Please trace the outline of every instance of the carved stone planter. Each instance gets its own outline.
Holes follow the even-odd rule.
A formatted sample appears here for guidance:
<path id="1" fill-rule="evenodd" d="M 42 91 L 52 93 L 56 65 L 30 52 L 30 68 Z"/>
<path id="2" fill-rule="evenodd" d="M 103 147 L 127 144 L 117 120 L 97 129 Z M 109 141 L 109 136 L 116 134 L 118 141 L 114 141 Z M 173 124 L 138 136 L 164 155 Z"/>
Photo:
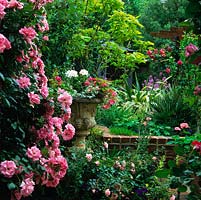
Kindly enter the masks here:
<path id="1" fill-rule="evenodd" d="M 71 106 L 72 113 L 70 121 L 75 128 L 76 132 L 75 135 L 76 138 L 75 143 L 74 145 L 80 148 L 85 148 L 85 140 L 86 136 L 90 133 L 90 129 L 96 125 L 95 117 L 96 113 L 96 109 L 98 105 L 99 104 L 103 101 L 102 100 L 97 98 L 87 99 L 89 98 L 76 98 L 78 99 L 73 99 L 73 102 Z"/>

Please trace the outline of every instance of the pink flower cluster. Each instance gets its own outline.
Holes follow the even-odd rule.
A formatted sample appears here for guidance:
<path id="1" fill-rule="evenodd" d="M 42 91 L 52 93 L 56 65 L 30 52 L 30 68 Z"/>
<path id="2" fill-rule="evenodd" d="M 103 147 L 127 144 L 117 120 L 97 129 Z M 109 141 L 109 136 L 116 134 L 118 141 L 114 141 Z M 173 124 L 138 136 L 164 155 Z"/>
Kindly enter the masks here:
<path id="1" fill-rule="evenodd" d="M 180 126 L 179 127 L 175 127 L 174 130 L 177 131 L 181 131 L 183 129 L 187 129 L 191 127 L 187 124 L 189 123 L 180 123 Z"/>
<path id="2" fill-rule="evenodd" d="M 191 43 L 187 46 L 186 45 L 185 52 L 185 56 L 187 57 L 191 56 L 194 52 L 198 51 L 198 47 Z"/>
<path id="3" fill-rule="evenodd" d="M 147 55 L 153 60 L 154 60 L 159 57 L 161 57 L 165 58 L 167 54 L 167 52 L 170 52 L 171 51 L 170 47 L 167 47 L 167 49 L 161 48 L 163 49 L 159 49 L 149 50 L 147 51 Z"/>
<path id="4" fill-rule="evenodd" d="M 24 5 L 23 3 L 19 2 L 16 0 L 9 0 L 11 1 L 4 0 L 0 0 L 0 19 L 3 19 L 6 14 L 5 10 L 9 8 L 12 8 L 23 9 L 23 5 Z"/>
<path id="5" fill-rule="evenodd" d="M 46 185 L 48 187 L 55 187 L 59 184 L 60 180 L 60 179 L 64 177 L 68 168 L 68 165 L 66 160 L 62 155 L 61 157 L 60 152 L 55 152 L 51 155 L 53 156 L 48 159 L 43 161 L 44 162 L 43 166 L 45 167 L 45 171 L 42 177 L 41 176 L 42 184 L 42 185 Z"/>
<path id="6" fill-rule="evenodd" d="M 117 94 L 111 87 L 110 89 L 109 82 L 107 80 L 96 78 L 89 77 L 85 82 L 84 84 L 87 88 L 87 90 L 89 93 L 94 91 L 94 90 L 101 96 L 99 97 L 104 97 L 104 105 L 102 107 L 105 109 L 109 109 L 114 103 L 115 105 Z"/>
<path id="7" fill-rule="evenodd" d="M 34 8 L 39 10 L 40 9 L 48 3 L 50 3 L 54 0 L 30 0 L 28 1 L 34 4 Z"/>

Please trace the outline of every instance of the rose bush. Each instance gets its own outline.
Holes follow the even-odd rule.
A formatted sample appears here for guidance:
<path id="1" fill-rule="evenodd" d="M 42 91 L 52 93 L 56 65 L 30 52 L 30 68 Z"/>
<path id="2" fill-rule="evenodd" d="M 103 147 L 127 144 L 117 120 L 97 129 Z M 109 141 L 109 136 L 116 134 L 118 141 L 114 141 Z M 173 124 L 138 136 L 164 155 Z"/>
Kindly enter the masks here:
<path id="1" fill-rule="evenodd" d="M 73 126 L 67 122 L 71 115 L 70 106 L 72 103 L 72 96 L 63 90 L 59 90 L 55 93 L 49 92 L 48 79 L 45 73 L 45 67 L 40 49 L 45 43 L 48 35 L 44 35 L 49 28 L 44 7 L 46 4 L 51 2 L 51 0 L 39 1 L 32 0 L 28 1 L 2 0 L 0 2 L 0 97 L 0 122 L 1 126 L 0 137 L 0 197 L 4 199 L 19 199 L 30 196 L 36 190 L 42 186 L 51 187 L 56 187 L 65 175 L 68 168 L 68 164 L 66 159 L 63 155 L 60 143 L 60 139 L 69 140 L 74 136 L 75 130 Z"/>

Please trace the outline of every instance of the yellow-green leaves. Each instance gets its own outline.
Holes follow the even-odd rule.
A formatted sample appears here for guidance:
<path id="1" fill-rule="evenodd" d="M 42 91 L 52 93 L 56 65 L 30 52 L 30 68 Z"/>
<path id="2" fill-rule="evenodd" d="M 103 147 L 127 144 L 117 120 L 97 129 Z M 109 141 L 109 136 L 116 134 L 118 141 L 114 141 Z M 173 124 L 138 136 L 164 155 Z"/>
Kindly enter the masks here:
<path id="1" fill-rule="evenodd" d="M 118 43 L 123 44 L 126 42 L 130 41 L 134 41 L 133 40 L 141 37 L 141 33 L 138 29 L 143 27 L 139 22 L 137 18 L 138 17 L 133 16 L 122 11 L 114 11 L 113 13 L 108 20 L 110 27 L 111 28 L 107 31 L 109 32 L 113 35 L 112 36 Z"/>

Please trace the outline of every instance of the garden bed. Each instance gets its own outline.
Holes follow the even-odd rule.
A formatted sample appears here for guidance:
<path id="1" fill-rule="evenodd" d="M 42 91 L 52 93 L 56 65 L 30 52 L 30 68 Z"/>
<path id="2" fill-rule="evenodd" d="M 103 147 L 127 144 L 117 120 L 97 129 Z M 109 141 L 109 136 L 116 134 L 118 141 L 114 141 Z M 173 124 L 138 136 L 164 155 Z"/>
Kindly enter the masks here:
<path id="1" fill-rule="evenodd" d="M 105 127 L 101 127 L 101 128 L 103 131 L 103 141 L 108 143 L 108 148 L 111 149 L 117 149 L 121 150 L 121 149 L 129 147 L 129 148 L 134 149 L 138 146 L 136 145 L 140 137 L 138 136 L 130 136 L 118 135 L 114 135 L 110 134 L 109 129 L 108 129 Z M 167 161 L 171 159 L 174 159 L 175 157 L 174 149 L 175 145 L 171 144 L 167 144 L 174 139 L 170 138 L 172 137 L 158 136 L 150 136 L 149 139 L 148 150 L 150 153 L 156 151 L 160 152 L 163 155 L 165 155 Z"/>

